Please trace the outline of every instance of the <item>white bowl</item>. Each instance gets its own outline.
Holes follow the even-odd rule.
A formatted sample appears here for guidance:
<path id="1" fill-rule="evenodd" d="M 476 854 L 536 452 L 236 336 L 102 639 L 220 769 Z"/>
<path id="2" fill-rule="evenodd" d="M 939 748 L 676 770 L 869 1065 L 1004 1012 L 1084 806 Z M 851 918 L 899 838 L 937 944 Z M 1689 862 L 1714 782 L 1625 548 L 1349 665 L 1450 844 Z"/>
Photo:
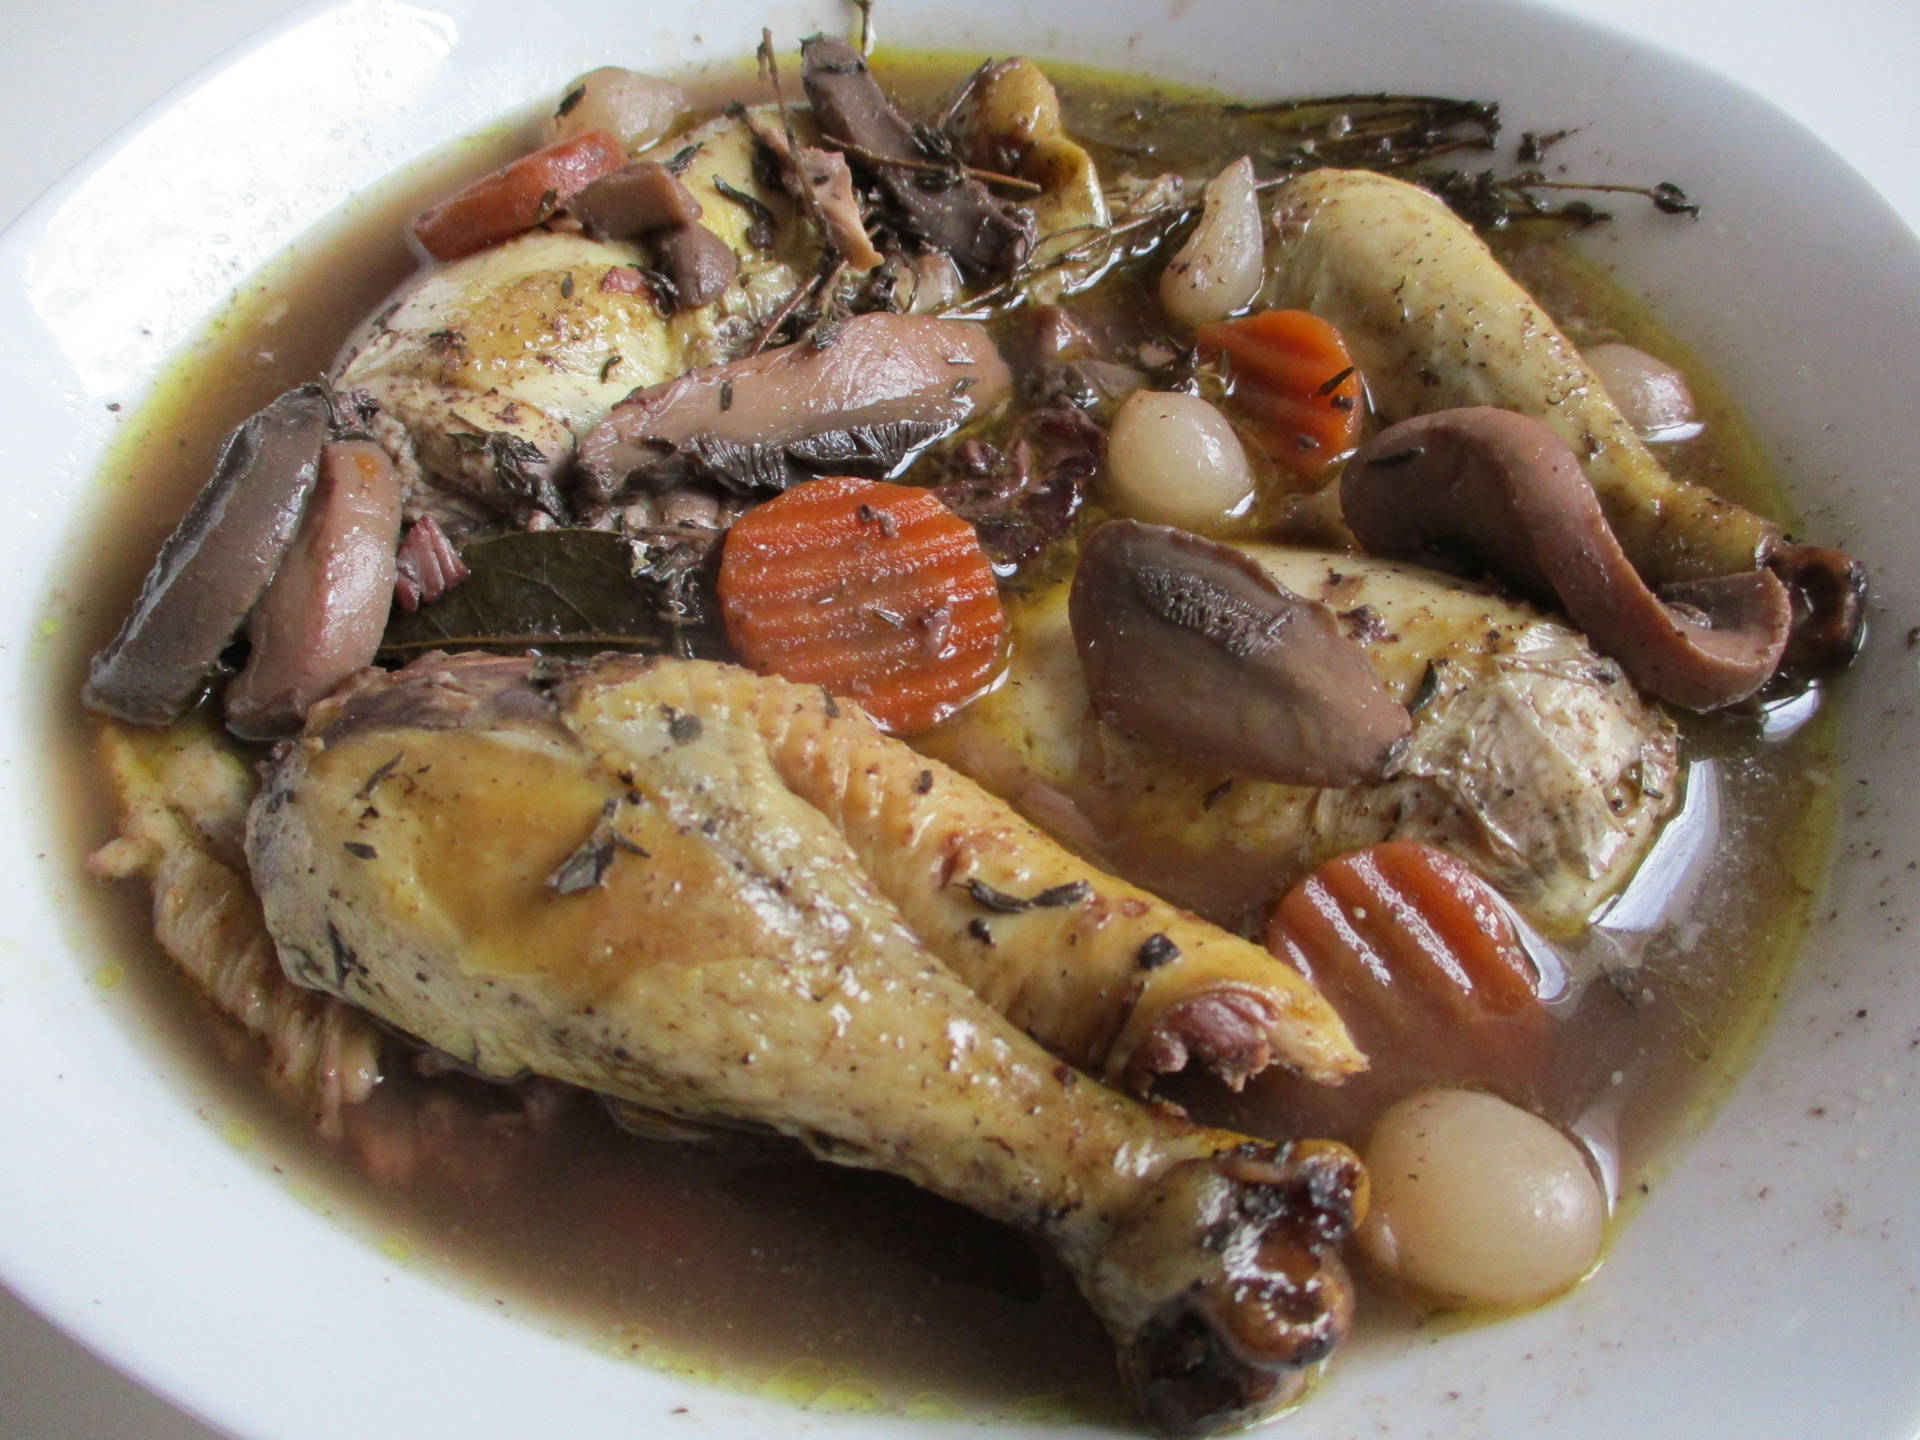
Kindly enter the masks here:
<path id="1" fill-rule="evenodd" d="M 1549 12 L 1471 0 L 1225 0 L 1000 6 L 881 0 L 889 41 L 1085 60 L 1258 94 L 1395 89 L 1500 97 L 1510 131 L 1583 125 L 1557 157 L 1580 173 L 1677 180 L 1708 207 L 1697 225 L 1629 211 L 1597 247 L 1734 388 L 1819 540 L 1848 547 L 1875 573 L 1874 637 L 1843 689 L 1848 717 L 1836 867 L 1822 915 L 1753 1071 L 1624 1230 L 1598 1277 L 1567 1301 L 1513 1321 L 1349 1356 L 1280 1433 L 1293 1437 L 1779 1437 L 1783 1440 L 1906 1440 L 1920 1420 L 1920 1157 L 1907 1107 L 1920 1072 L 1920 966 L 1914 965 L 1920 794 L 1900 768 L 1920 747 L 1910 627 L 1920 620 L 1920 513 L 1907 494 L 1915 464 L 1901 436 L 1920 363 L 1920 248 L 1892 210 L 1818 142 L 1753 96 L 1657 49 Z M 321 1216 L 272 1171 L 270 1155 L 229 1144 L 231 1103 L 141 1031 L 142 1010 L 99 985 L 72 850 L 48 817 L 42 673 L 78 516 L 103 500 L 90 479 L 125 407 L 248 274 L 368 182 L 607 59 L 662 70 L 743 54 L 766 23 L 784 40 L 848 23 L 838 5 L 712 0 L 697 12 L 698 36 L 659 32 L 627 2 L 576 0 L 531 13 L 503 0 L 355 0 L 310 6 L 145 117 L 0 238 L 0 453 L 18 498 L 0 547 L 0 802 L 23 821 L 0 841 L 0 1046 L 11 1082 L 0 1130 L 0 1276 L 58 1324 L 192 1411 L 251 1440 L 640 1433 L 930 1436 L 973 1426 L 796 1410 L 653 1373 L 497 1312 Z"/>

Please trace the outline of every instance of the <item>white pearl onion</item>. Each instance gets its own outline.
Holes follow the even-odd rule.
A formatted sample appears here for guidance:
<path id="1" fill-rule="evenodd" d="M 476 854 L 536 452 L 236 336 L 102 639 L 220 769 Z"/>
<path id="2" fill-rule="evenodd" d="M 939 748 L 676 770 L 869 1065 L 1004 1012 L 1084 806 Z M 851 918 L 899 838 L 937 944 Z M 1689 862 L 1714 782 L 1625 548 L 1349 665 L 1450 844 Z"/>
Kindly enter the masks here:
<path id="1" fill-rule="evenodd" d="M 1191 235 L 1162 271 L 1159 287 L 1160 300 L 1170 316 L 1189 327 L 1220 321 L 1252 301 L 1264 279 L 1264 250 L 1252 162 L 1244 156 L 1221 171 L 1204 189 L 1202 214 Z"/>
<path id="2" fill-rule="evenodd" d="M 563 104 L 578 91 L 582 93 L 566 108 L 566 114 L 549 117 L 553 138 L 563 139 L 597 129 L 612 131 L 630 152 L 657 141 L 687 107 L 683 91 L 672 82 L 616 66 L 604 66 L 579 76 L 562 93 Z"/>
<path id="3" fill-rule="evenodd" d="M 1587 366 L 1643 441 L 1654 442 L 1685 440 L 1699 434 L 1703 428 L 1697 417 L 1694 399 L 1681 371 L 1637 348 L 1620 343 L 1604 343 L 1582 353 Z"/>
<path id="4" fill-rule="evenodd" d="M 1403 1100 L 1381 1117 L 1366 1153 L 1374 1202 L 1358 1239 L 1370 1258 L 1408 1284 L 1437 1298 L 1489 1305 L 1537 1303 L 1572 1287 L 1594 1266 L 1602 1243 L 1606 1205 L 1582 1151 L 1549 1123 L 1496 1097 L 1467 1090 L 1434 1088 Z"/>
<path id="5" fill-rule="evenodd" d="M 1125 516 L 1195 531 L 1213 528 L 1244 510 L 1254 491 L 1253 479 L 1246 453 L 1229 422 L 1207 401 L 1184 393 L 1137 391 L 1120 405 L 1110 430 L 1106 459 L 1108 498 Z"/>

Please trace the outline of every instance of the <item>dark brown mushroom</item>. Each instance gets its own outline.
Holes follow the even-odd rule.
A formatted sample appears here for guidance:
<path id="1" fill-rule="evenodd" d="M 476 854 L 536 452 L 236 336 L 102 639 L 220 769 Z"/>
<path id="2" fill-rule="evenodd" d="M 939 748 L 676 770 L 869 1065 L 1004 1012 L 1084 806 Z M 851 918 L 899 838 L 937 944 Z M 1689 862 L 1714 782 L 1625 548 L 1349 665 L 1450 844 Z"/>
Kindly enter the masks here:
<path id="1" fill-rule="evenodd" d="M 1706 712 L 1750 696 L 1775 672 L 1786 644 L 1791 613 L 1787 590 L 1771 572 L 1762 570 L 1674 584 L 1657 597 L 1627 561 L 1574 454 L 1540 422 L 1509 411 L 1473 406 L 1428 414 L 1393 425 L 1356 451 L 1343 472 L 1341 498 L 1346 521 L 1366 550 L 1462 573 L 1489 572 L 1537 601 L 1557 602 L 1599 650 L 1617 660 L 1640 688 L 1677 705 Z"/>
<path id="2" fill-rule="evenodd" d="M 595 237 L 620 240 L 635 238 L 660 229 L 697 222 L 704 213 L 699 201 L 671 171 L 655 161 L 635 161 L 588 184 L 569 200 L 568 208 Z"/>
<path id="3" fill-rule="evenodd" d="M 1227 546 L 1168 527 L 1121 520 L 1105 524 L 1087 541 L 1070 594 L 1069 615 L 1093 704 L 1100 717 L 1129 736 L 1176 752 L 1195 765 L 1288 784 L 1345 787 L 1384 779 L 1397 767 L 1412 729 L 1408 711 L 1391 700 L 1362 647 L 1344 633 L 1330 607 L 1288 591 L 1245 555 Z"/>
<path id="4" fill-rule="evenodd" d="M 1810 673 L 1844 668 L 1853 658 L 1863 641 L 1869 581 L 1864 565 L 1835 550 L 1788 541 L 1776 545 L 1765 562 L 1788 588 L 1794 620 L 1781 667 Z"/>
<path id="5" fill-rule="evenodd" d="M 847 147 L 855 169 L 877 181 L 896 208 L 903 229 L 950 255 L 969 278 L 997 278 L 1013 271 L 1026 259 L 1034 242 L 1034 221 L 1024 210 L 1002 201 L 966 173 L 958 159 L 929 132 L 908 122 L 881 89 L 858 52 L 842 40 L 818 35 L 803 42 L 803 84 L 826 138 Z"/>
<path id="6" fill-rule="evenodd" d="M 316 481 L 319 457 L 331 420 L 328 396 L 320 386 L 310 384 L 287 392 L 240 425 L 227 439 L 214 474 L 164 545 L 131 612 L 115 639 L 94 657 L 82 699 L 89 708 L 137 723 L 164 724 L 178 720 L 194 703 L 203 684 L 277 569 Z"/>
<path id="7" fill-rule="evenodd" d="M 656 263 L 672 284 L 675 308 L 693 308 L 716 300 L 738 272 L 738 258 L 729 245 L 699 223 L 704 212 L 697 198 L 669 169 L 654 161 L 636 161 L 589 184 L 569 202 L 569 208 L 592 236 L 614 239 L 646 239 L 652 247 Z"/>
<path id="8" fill-rule="evenodd" d="M 737 255 L 723 240 L 701 224 L 689 223 L 657 231 L 649 237 L 657 264 L 673 284 L 680 309 L 702 306 L 717 300 L 736 275 L 739 263 Z"/>
<path id="9" fill-rule="evenodd" d="M 1095 421 L 1074 406 L 1055 403 L 1026 411 L 1005 448 L 976 439 L 961 440 L 948 454 L 929 458 L 934 474 L 926 478 L 946 507 L 974 525 L 983 549 L 1002 575 L 1037 557 L 1070 529 L 1082 506 L 1085 488 L 1096 473 L 1105 444 L 1105 433 Z"/>
<path id="10" fill-rule="evenodd" d="M 629 396 L 580 443 L 581 485 L 589 502 L 610 502 L 630 483 L 663 490 L 691 479 L 709 480 L 739 492 L 776 490 L 819 474 L 890 475 L 908 458 L 997 401 L 1011 386 L 1011 374 L 984 327 L 970 322 L 874 311 L 825 328 L 809 339 L 738 361 L 697 369 Z"/>
<path id="11" fill-rule="evenodd" d="M 329 442 L 321 452 L 318 480 L 292 542 L 250 618 L 247 630 L 252 648 L 244 671 L 227 688 L 224 703 L 228 728 L 248 739 L 274 739 L 297 732 L 312 704 L 333 691 L 348 676 L 373 662 L 393 600 L 396 578 L 396 548 L 401 522 L 401 483 L 393 463 L 381 447 L 368 439 Z"/>

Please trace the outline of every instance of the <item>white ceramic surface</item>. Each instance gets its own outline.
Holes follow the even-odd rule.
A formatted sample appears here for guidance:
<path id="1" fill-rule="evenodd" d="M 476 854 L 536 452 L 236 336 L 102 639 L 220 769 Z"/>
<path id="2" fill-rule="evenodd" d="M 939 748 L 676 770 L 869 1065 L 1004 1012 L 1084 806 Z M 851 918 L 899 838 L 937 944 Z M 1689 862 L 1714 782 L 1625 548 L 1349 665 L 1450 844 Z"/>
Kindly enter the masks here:
<path id="1" fill-rule="evenodd" d="M 1860 553 L 1879 581 L 1875 637 L 1853 678 L 1841 856 L 1829 908 L 1752 1075 L 1631 1226 L 1598 1278 L 1571 1301 L 1520 1321 L 1347 1360 L 1287 1436 L 1700 1436 L 1904 1440 L 1920 1428 L 1920 1153 L 1912 1143 L 1920 990 L 1911 938 L 1920 794 L 1888 781 L 1920 740 L 1908 629 L 1920 620 L 1911 460 L 1891 421 L 1905 416 L 1920 360 L 1920 247 L 1870 189 L 1768 108 L 1647 43 L 1586 30 L 1566 17 L 1461 0 L 1368 0 L 1341 10 L 1291 3 L 1007 5 L 978 20 L 956 3 L 882 6 L 888 36 L 1118 63 L 1255 91 L 1407 87 L 1502 96 L 1513 128 L 1584 121 L 1577 168 L 1671 177 L 1711 203 L 1697 227 L 1633 217 L 1605 250 L 1741 393 L 1819 536 Z M 100 992 L 63 916 L 70 864 L 48 850 L 30 696 L 62 540 L 115 420 L 105 403 L 132 403 L 162 357 L 215 309 L 232 284 L 359 185 L 605 57 L 658 66 L 738 52 L 763 20 L 788 37 L 843 20 L 829 4 L 706 5 L 699 40 L 648 34 L 627 4 L 545 6 L 537 24 L 497 2 L 361 0 L 303 8 L 209 79 L 175 94 L 0 237 L 0 458 L 18 496 L 0 555 L 0 803 L 22 820 L 0 843 L 0 1045 L 12 1083 L 0 1131 L 0 1275 L 58 1322 L 186 1405 L 250 1440 L 634 1432 L 895 1434 L 903 1422 L 797 1412 L 667 1381 L 484 1310 L 316 1216 L 218 1135 L 219 1095 L 200 1095 Z M 1900 137 L 1920 115 L 1896 83 L 1918 33 L 1906 4 L 1824 11 L 1803 45 L 1733 46 L 1735 67 L 1800 107 L 1915 218 L 1920 208 Z M 1715 45 L 1721 23 L 1754 24 L 1750 6 L 1617 6 L 1639 32 Z"/>

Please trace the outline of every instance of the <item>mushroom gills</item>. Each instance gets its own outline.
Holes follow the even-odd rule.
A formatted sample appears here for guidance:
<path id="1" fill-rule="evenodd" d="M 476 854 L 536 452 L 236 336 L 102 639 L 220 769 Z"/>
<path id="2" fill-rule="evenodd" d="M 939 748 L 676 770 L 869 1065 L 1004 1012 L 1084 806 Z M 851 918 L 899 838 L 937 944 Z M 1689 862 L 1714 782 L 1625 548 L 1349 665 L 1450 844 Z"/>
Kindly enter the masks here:
<path id="1" fill-rule="evenodd" d="M 1011 373 L 984 327 L 970 322 L 877 312 L 858 315 L 813 338 L 726 364 L 695 369 L 625 398 L 581 443 L 581 489 L 605 502 L 629 487 L 661 489 L 691 478 L 708 480 L 739 492 L 774 491 L 822 474 L 890 475 L 919 450 L 995 404 L 1011 387 Z"/>

